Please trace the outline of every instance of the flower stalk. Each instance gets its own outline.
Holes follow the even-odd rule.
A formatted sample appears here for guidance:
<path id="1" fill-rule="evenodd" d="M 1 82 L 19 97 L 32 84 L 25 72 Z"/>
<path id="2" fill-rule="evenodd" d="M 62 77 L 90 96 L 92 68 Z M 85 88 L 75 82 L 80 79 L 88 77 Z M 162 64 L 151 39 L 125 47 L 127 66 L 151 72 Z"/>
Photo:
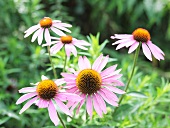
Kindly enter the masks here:
<path id="1" fill-rule="evenodd" d="M 139 56 L 140 48 L 142 44 L 142 42 L 140 42 L 138 47 L 135 53 L 133 64 L 132 71 L 129 79 L 127 83 L 124 91 L 126 92 L 127 91 L 133 76 L 137 62 L 138 56 Z M 125 95 L 126 94 L 123 94 L 120 99 L 118 103 L 120 105 Z M 119 107 L 116 107 L 113 112 L 113 116 L 115 114 L 118 108 Z"/>

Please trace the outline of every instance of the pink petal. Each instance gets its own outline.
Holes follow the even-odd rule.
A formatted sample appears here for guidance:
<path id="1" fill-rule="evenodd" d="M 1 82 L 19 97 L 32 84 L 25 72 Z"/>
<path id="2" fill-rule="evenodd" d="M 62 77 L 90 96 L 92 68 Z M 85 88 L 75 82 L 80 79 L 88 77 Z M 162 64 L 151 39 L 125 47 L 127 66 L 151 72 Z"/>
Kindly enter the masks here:
<path id="1" fill-rule="evenodd" d="M 92 66 L 92 69 L 97 70 L 97 69 L 101 62 L 103 57 L 103 54 L 101 54 L 95 61 Z"/>
<path id="2" fill-rule="evenodd" d="M 28 37 L 30 35 L 35 31 L 40 28 L 39 24 L 37 25 L 35 25 L 26 30 L 24 33 L 26 33 L 24 36 L 24 38 Z"/>
<path id="3" fill-rule="evenodd" d="M 51 30 L 55 33 L 60 36 L 64 36 L 67 35 L 58 29 L 54 27 L 51 27 Z"/>
<path id="4" fill-rule="evenodd" d="M 35 104 L 40 108 L 47 108 L 49 104 L 49 101 L 48 101 L 41 99 Z"/>
<path id="5" fill-rule="evenodd" d="M 32 42 L 34 42 L 40 33 L 41 31 L 41 29 L 38 29 L 33 35 L 31 41 Z"/>
<path id="6" fill-rule="evenodd" d="M 48 109 L 49 115 L 49 116 L 51 120 L 55 125 L 56 126 L 57 126 L 59 121 L 58 122 L 58 118 L 56 110 L 51 100 L 50 101 Z"/>
<path id="7" fill-rule="evenodd" d="M 58 97 L 57 98 L 61 99 L 59 97 L 64 97 L 66 98 L 66 100 L 74 102 L 75 101 L 81 101 L 82 99 L 79 95 L 72 93 L 67 93 L 63 92 L 65 93 L 58 93 L 57 96 L 60 96 Z"/>
<path id="8" fill-rule="evenodd" d="M 45 40 L 49 45 L 51 43 L 51 39 L 50 34 L 48 28 L 46 28 L 45 31 Z"/>
<path id="9" fill-rule="evenodd" d="M 57 24 L 53 24 L 53 27 L 55 27 L 61 30 L 65 31 L 69 33 L 70 33 L 72 32 L 68 29 L 62 26 L 60 26 Z"/>
<path id="10" fill-rule="evenodd" d="M 119 74 L 121 70 L 122 69 L 118 69 L 118 70 L 112 72 L 102 77 L 102 79 L 108 78 Z"/>
<path id="11" fill-rule="evenodd" d="M 50 48 L 50 52 L 53 54 L 55 54 L 62 48 L 64 44 L 61 42 L 60 42 L 56 44 Z"/>
<path id="12" fill-rule="evenodd" d="M 106 65 L 108 61 L 109 57 L 108 54 L 102 61 L 96 70 L 99 72 L 101 72 L 101 71 Z"/>
<path id="13" fill-rule="evenodd" d="M 81 95 L 81 96 L 83 100 L 81 100 L 76 112 L 77 115 L 79 112 L 79 111 L 84 103 L 86 99 L 86 95 L 84 94 Z"/>
<path id="14" fill-rule="evenodd" d="M 34 92 L 36 91 L 36 88 L 34 87 L 26 87 L 21 89 L 20 88 L 19 93 L 23 93 Z"/>
<path id="15" fill-rule="evenodd" d="M 151 51 L 149 50 L 148 46 L 144 43 L 142 43 L 142 47 L 144 55 L 151 61 L 152 61 Z"/>
<path id="16" fill-rule="evenodd" d="M 70 48 L 70 50 L 76 58 L 77 54 L 77 51 L 74 45 L 72 44 L 68 44 L 66 45 L 70 45 L 71 50 Z"/>
<path id="17" fill-rule="evenodd" d="M 58 85 L 61 85 L 67 82 L 64 81 L 64 78 L 61 78 L 53 81 Z"/>
<path id="18" fill-rule="evenodd" d="M 151 44 L 153 43 L 148 42 L 147 44 L 149 47 L 154 57 L 159 60 L 162 59 L 164 59 L 163 55 L 158 51 L 154 45 Z"/>
<path id="19" fill-rule="evenodd" d="M 78 62 L 79 69 L 82 70 L 86 68 L 84 64 L 84 58 L 83 60 L 82 56 L 80 56 Z"/>
<path id="20" fill-rule="evenodd" d="M 150 43 L 152 43 L 152 44 L 155 48 L 155 49 L 164 55 L 165 55 L 163 51 L 161 49 L 150 41 Z"/>
<path id="21" fill-rule="evenodd" d="M 102 77 L 106 76 L 111 73 L 114 72 L 117 66 L 117 64 L 112 66 L 111 66 L 108 68 L 107 68 L 100 73 L 101 77 Z"/>
<path id="22" fill-rule="evenodd" d="M 97 100 L 95 96 L 93 94 L 92 99 L 93 97 L 93 102 L 94 108 L 99 116 L 102 117 L 102 109 L 101 111 L 100 105 Z"/>
<path id="23" fill-rule="evenodd" d="M 88 50 L 89 49 L 85 47 L 80 44 L 79 43 L 79 42 L 72 41 L 73 44 L 77 47 L 84 50 Z"/>
<path id="24" fill-rule="evenodd" d="M 113 36 L 111 36 L 111 39 L 125 39 L 128 38 L 126 39 L 131 38 L 134 36 L 130 34 L 116 34 Z"/>
<path id="25" fill-rule="evenodd" d="M 41 45 L 42 43 L 43 38 L 43 34 L 44 28 L 41 28 L 41 32 L 39 33 L 38 40 L 38 44 Z"/>
<path id="26" fill-rule="evenodd" d="M 80 102 L 74 102 L 74 104 L 72 104 L 72 106 L 70 110 L 72 112 L 78 104 Z"/>
<path id="27" fill-rule="evenodd" d="M 72 25 L 71 24 L 63 23 L 58 23 L 60 26 L 65 27 L 72 27 Z"/>
<path id="28" fill-rule="evenodd" d="M 16 103 L 17 104 L 19 104 L 37 95 L 37 92 L 33 92 L 31 93 L 25 94 L 18 99 Z"/>
<path id="29" fill-rule="evenodd" d="M 102 88 L 102 89 L 99 90 L 103 92 L 104 92 L 107 96 L 108 97 L 112 98 L 114 101 L 118 101 L 118 97 L 113 93 L 107 89 L 106 88 Z"/>
<path id="30" fill-rule="evenodd" d="M 62 111 L 66 114 L 70 116 L 72 116 L 67 106 L 57 98 L 53 99 L 57 102 L 56 103 L 60 109 Z"/>
<path id="31" fill-rule="evenodd" d="M 39 97 L 36 97 L 32 99 L 27 102 L 20 111 L 19 114 L 21 114 L 31 106 L 38 98 Z"/>
<path id="32" fill-rule="evenodd" d="M 67 92 L 72 93 L 76 92 L 78 89 L 76 86 L 70 89 L 66 90 Z"/>
<path id="33" fill-rule="evenodd" d="M 104 86 L 113 92 L 116 93 L 120 94 L 124 94 L 125 92 L 124 91 L 112 86 Z"/>
<path id="34" fill-rule="evenodd" d="M 96 93 L 95 96 L 100 106 L 100 107 L 104 114 L 106 114 L 107 113 L 106 106 L 106 105 L 103 99 L 100 95 Z"/>
<path id="35" fill-rule="evenodd" d="M 67 78 L 70 79 L 75 80 L 76 78 L 77 77 L 73 74 L 65 73 L 61 73 L 62 76 Z"/>
<path id="36" fill-rule="evenodd" d="M 90 95 L 87 96 L 86 106 L 87 112 L 90 116 L 92 118 L 93 109 L 92 100 Z"/>
<path id="37" fill-rule="evenodd" d="M 65 47 L 65 49 L 67 57 L 70 57 L 71 49 L 70 45 L 66 44 Z"/>
<path id="38" fill-rule="evenodd" d="M 117 74 L 119 75 L 110 76 L 112 77 L 102 78 L 102 82 L 110 82 L 111 83 L 115 80 L 119 79 L 122 75 L 123 74 Z"/>
<path id="39" fill-rule="evenodd" d="M 84 56 L 84 64 L 86 67 L 86 69 L 91 69 L 91 64 L 89 60 L 88 60 L 86 56 Z"/>
<path id="40" fill-rule="evenodd" d="M 118 106 L 118 103 L 114 101 L 111 97 L 107 96 L 107 94 L 103 93 L 105 92 L 99 91 L 99 93 L 106 102 L 113 106 Z"/>
<path id="41" fill-rule="evenodd" d="M 138 45 L 139 47 L 139 42 L 136 42 L 132 45 L 131 46 L 129 49 L 128 53 L 130 54 L 131 53 L 136 49 L 137 49 Z"/>

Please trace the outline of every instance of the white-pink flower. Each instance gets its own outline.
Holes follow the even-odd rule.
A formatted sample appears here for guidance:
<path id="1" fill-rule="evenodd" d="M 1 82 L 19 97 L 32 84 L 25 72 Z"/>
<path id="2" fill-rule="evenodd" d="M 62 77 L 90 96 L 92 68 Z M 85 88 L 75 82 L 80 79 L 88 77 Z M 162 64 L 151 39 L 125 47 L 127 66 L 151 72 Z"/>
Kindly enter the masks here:
<path id="1" fill-rule="evenodd" d="M 140 28 L 136 29 L 132 34 L 116 34 L 113 36 L 110 37 L 113 39 L 121 39 L 112 44 L 113 45 L 120 44 L 116 47 L 116 51 L 117 50 L 123 47 L 130 47 L 128 53 L 132 53 L 135 49 L 136 50 L 139 45 L 140 41 L 142 44 L 142 49 L 145 56 L 151 61 L 152 61 L 152 54 L 157 60 L 161 61 L 159 60 L 164 60 L 164 55 L 165 55 L 163 51 L 158 47 L 154 44 L 152 42 L 150 39 L 151 39 L 150 34 L 147 30 L 142 28 Z"/>
<path id="2" fill-rule="evenodd" d="M 121 86 L 125 85 L 120 81 L 118 79 L 123 75 L 118 73 L 122 70 L 121 69 L 117 70 L 116 69 L 117 65 L 114 65 L 104 70 L 103 69 L 106 65 L 108 61 L 109 57 L 108 56 L 104 57 L 102 56 L 104 55 L 100 55 L 95 61 L 92 66 L 90 62 L 85 56 L 83 57 L 80 56 L 78 62 L 79 71 L 75 71 L 74 69 L 69 69 L 71 73 L 61 73 L 61 74 L 66 82 L 66 86 L 63 87 L 67 88 L 67 92 L 79 94 L 83 99 L 80 103 L 78 102 L 71 102 L 73 101 L 68 102 L 67 106 L 71 108 L 71 112 L 78 104 L 77 113 L 78 113 L 83 104 L 86 104 L 86 109 L 88 114 L 92 117 L 93 110 L 93 106 L 99 116 L 102 117 L 103 113 L 107 113 L 105 101 L 111 105 L 116 106 L 118 106 L 118 98 L 115 93 L 122 94 L 126 93 L 115 86 Z"/>
<path id="3" fill-rule="evenodd" d="M 50 48 L 50 52 L 53 54 L 55 54 L 63 47 L 65 47 L 65 49 L 67 57 L 70 57 L 70 53 L 72 52 L 74 56 L 77 56 L 77 52 L 76 47 L 77 47 L 84 50 L 89 50 L 84 46 L 90 46 L 91 44 L 83 40 L 79 40 L 75 38 L 71 37 L 73 36 L 65 35 L 67 36 L 61 36 L 61 38 L 52 37 L 50 38 L 56 40 L 51 42 L 53 43 L 50 44 L 55 44 Z M 44 44 L 43 46 L 45 46 Z"/>
<path id="4" fill-rule="evenodd" d="M 34 32 L 35 32 L 32 37 L 31 43 L 32 42 L 34 42 L 38 37 L 38 44 L 41 45 L 43 40 L 43 34 L 45 39 L 45 40 L 47 43 L 51 43 L 51 39 L 49 29 L 50 29 L 55 33 L 60 36 L 62 36 L 67 35 L 60 30 L 62 30 L 70 33 L 72 32 L 68 29 L 66 28 L 68 27 L 72 27 L 72 25 L 65 23 L 60 22 L 62 21 L 56 20 L 52 20 L 52 19 L 48 17 L 44 17 L 43 20 L 42 18 L 38 24 L 31 27 L 27 30 L 23 33 L 25 33 L 24 38 L 28 37 L 30 35 Z"/>
<path id="5" fill-rule="evenodd" d="M 56 104 L 60 109 L 62 111 L 66 114 L 71 116 L 70 110 L 68 108 L 63 102 L 69 101 L 73 102 L 82 100 L 82 98 L 80 96 L 66 92 L 62 91 L 58 86 L 64 84 L 65 82 L 63 78 L 52 81 L 54 80 L 49 80 L 47 77 L 43 76 L 41 77 L 43 80 L 37 83 L 36 83 L 34 87 L 26 87 L 19 90 L 20 93 L 26 93 L 17 100 L 16 104 L 20 104 L 25 101 L 29 99 L 30 99 L 23 107 L 20 111 L 19 113 L 21 114 L 33 104 L 35 103 L 39 108 L 47 108 L 49 113 L 49 116 L 52 122 L 56 125 L 58 125 L 58 117 L 56 111 L 55 105 L 53 104 Z"/>

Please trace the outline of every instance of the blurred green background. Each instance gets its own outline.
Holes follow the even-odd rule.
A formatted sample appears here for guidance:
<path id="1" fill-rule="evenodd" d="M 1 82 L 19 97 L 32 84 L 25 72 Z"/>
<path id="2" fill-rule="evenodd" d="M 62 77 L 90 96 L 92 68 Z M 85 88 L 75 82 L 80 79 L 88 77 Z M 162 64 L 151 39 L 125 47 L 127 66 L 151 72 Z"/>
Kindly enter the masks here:
<path id="1" fill-rule="evenodd" d="M 138 62 L 138 68 L 131 84 L 130 91 L 125 98 L 116 115 L 111 115 L 115 107 L 108 107 L 108 114 L 101 119 L 94 113 L 94 119 L 85 121 L 84 118 L 84 112 L 81 112 L 79 116 L 76 115 L 74 120 L 69 121 L 65 115 L 61 115 L 69 128 L 79 127 L 88 128 L 140 128 L 170 128 L 170 109 L 169 105 L 170 101 L 170 85 L 168 81 L 170 78 L 170 42 L 170 0 L 1 0 L 0 3 L 0 55 L 0 127 L 5 128 L 38 128 L 52 126 L 47 128 L 52 128 L 53 125 L 48 116 L 47 110 L 39 109 L 34 105 L 22 115 L 18 115 L 19 111 L 23 105 L 17 105 L 15 104 L 17 100 L 21 95 L 18 93 L 18 89 L 29 86 L 30 81 L 34 83 L 40 80 L 40 76 L 43 74 L 53 77 L 51 71 L 46 70 L 49 66 L 48 56 L 44 56 L 46 49 L 38 46 L 37 42 L 31 43 L 31 36 L 25 39 L 24 38 L 24 31 L 30 27 L 36 24 L 45 16 L 46 16 L 74 25 L 71 29 L 74 37 L 87 40 L 87 36 L 91 33 L 92 34 L 88 39 L 93 43 L 95 40 L 98 44 L 94 45 L 91 50 L 97 46 L 99 46 L 98 55 L 102 51 L 105 54 L 109 54 L 114 60 L 112 64 L 118 63 L 124 77 L 122 80 L 126 83 L 131 70 L 133 58 L 133 54 L 128 55 L 126 48 L 116 51 L 115 50 L 115 46 L 110 45 L 115 41 L 110 39 L 110 36 L 116 34 L 125 33 L 129 34 L 139 27 L 145 28 L 151 33 L 151 40 L 165 52 L 165 60 L 160 62 L 156 60 L 152 62 L 148 61 L 141 52 Z M 107 46 L 101 51 L 102 43 L 102 41 Z M 96 55 L 93 50 L 91 56 Z M 98 31 L 101 35 L 97 35 Z M 58 127 L 62 127 L 60 124 Z"/>

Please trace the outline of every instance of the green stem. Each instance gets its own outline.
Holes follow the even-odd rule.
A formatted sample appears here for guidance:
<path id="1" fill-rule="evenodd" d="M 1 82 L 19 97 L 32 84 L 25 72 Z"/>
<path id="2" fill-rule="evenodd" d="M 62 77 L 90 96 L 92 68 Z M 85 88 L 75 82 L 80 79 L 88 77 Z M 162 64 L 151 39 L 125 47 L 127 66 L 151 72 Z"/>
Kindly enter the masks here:
<path id="1" fill-rule="evenodd" d="M 48 45 L 47 50 L 48 48 L 49 58 L 53 72 L 55 78 L 57 78 L 57 74 L 55 68 L 54 69 L 54 64 L 53 64 L 51 55 L 50 50 L 50 45 L 49 47 Z"/>
<path id="2" fill-rule="evenodd" d="M 63 126 L 63 128 L 67 128 L 66 127 L 60 116 L 58 112 L 57 113 L 57 114 L 61 123 Z"/>
<path id="3" fill-rule="evenodd" d="M 63 70 L 62 72 L 66 71 L 65 70 L 66 65 L 67 61 L 67 57 L 66 52 L 64 49 L 65 53 L 65 57 Z"/>
<path id="4" fill-rule="evenodd" d="M 47 47 L 48 50 L 50 63 L 51 63 L 51 66 L 53 70 L 54 77 L 57 78 L 57 76 L 54 66 L 52 62 L 52 60 L 50 52 L 50 46 Z M 63 121 L 58 112 L 57 113 L 58 117 L 63 127 L 63 128 L 67 128 L 66 127 Z"/>
<path id="5" fill-rule="evenodd" d="M 130 84 L 131 80 L 133 76 L 136 65 L 139 54 L 140 48 L 142 43 L 140 41 L 140 43 L 135 53 L 135 55 L 132 69 L 131 75 L 128 81 L 124 91 L 126 92 Z M 125 95 L 126 94 L 123 94 L 120 99 L 118 103 L 119 106 L 122 101 Z M 118 108 L 117 106 L 113 112 L 113 116 L 115 114 Z"/>

